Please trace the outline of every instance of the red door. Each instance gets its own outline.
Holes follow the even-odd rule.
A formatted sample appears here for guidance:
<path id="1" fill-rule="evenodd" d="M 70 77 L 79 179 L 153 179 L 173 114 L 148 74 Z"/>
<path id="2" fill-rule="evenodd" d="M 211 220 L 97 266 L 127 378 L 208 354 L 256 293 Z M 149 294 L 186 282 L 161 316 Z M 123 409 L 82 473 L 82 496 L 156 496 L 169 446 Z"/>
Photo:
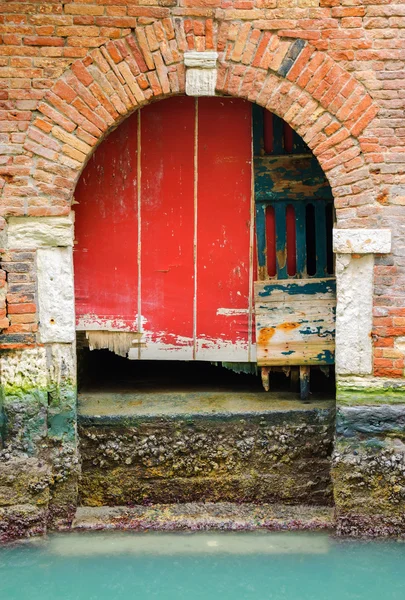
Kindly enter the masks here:
<path id="1" fill-rule="evenodd" d="M 129 118 L 100 145 L 83 172 L 75 193 L 76 213 L 75 275 L 77 327 L 81 330 L 133 331 L 142 333 L 142 348 L 130 351 L 129 358 L 228 361 L 244 362 L 255 359 L 252 341 L 253 225 L 251 104 L 241 100 L 217 98 L 196 99 L 178 96 L 149 106 Z"/>

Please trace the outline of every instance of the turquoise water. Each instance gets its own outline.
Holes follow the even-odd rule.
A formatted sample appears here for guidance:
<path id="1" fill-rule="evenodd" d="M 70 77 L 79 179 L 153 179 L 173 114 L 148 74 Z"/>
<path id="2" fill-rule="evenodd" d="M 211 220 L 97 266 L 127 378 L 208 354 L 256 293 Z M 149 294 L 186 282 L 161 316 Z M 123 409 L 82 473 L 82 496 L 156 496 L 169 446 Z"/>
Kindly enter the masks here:
<path id="1" fill-rule="evenodd" d="M 42 539 L 0 547 L 0 600 L 146 600 L 158 598 L 166 600 L 405 600 L 405 542 L 366 542 L 338 541 L 324 534 L 294 533 L 195 533 L 191 534 L 103 532 L 55 535 Z"/>

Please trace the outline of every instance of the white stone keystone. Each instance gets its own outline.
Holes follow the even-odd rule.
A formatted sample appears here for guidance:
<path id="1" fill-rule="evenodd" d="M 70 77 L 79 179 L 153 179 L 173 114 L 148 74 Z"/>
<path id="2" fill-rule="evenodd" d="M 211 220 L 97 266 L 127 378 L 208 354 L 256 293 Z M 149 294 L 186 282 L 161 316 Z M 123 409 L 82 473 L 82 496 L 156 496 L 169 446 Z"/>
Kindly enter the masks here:
<path id="1" fill-rule="evenodd" d="M 184 61 L 186 68 L 186 95 L 198 97 L 203 96 L 215 96 L 215 92 L 217 77 L 217 71 L 216 64 L 218 56 L 218 52 L 210 51 L 200 52 L 194 51 L 184 52 Z"/>

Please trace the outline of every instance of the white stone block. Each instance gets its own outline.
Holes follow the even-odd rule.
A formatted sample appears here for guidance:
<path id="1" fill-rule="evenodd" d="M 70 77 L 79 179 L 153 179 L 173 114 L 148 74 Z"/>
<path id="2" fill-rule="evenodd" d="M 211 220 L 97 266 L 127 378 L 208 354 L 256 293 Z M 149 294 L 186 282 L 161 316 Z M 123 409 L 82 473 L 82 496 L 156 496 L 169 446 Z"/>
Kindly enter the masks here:
<path id="1" fill-rule="evenodd" d="M 75 338 L 75 315 L 72 254 L 72 248 L 40 248 L 37 252 L 37 271 L 40 342 L 45 343 L 58 342 L 62 343 L 73 342 Z"/>
<path id="2" fill-rule="evenodd" d="M 354 258 L 347 254 L 337 254 L 336 260 L 337 305 L 336 314 L 336 375 L 366 375 L 372 373 L 372 341 L 371 337 L 372 327 L 373 285 L 373 277 L 374 257 L 371 253 L 359 258 Z"/>
<path id="3" fill-rule="evenodd" d="M 73 245 L 73 233 L 74 213 L 69 214 L 71 215 L 58 217 L 12 217 L 8 218 L 7 237 L 6 243 L 8 248 L 13 249 L 33 249 L 45 247 L 65 247 Z"/>
<path id="4" fill-rule="evenodd" d="M 218 53 L 214 51 L 190 51 L 184 53 L 184 62 L 186 67 L 192 67 L 204 69 L 216 69 L 216 62 L 218 57 Z"/>
<path id="5" fill-rule="evenodd" d="M 202 52 L 192 52 L 187 52 L 183 55 L 186 68 L 186 95 L 198 97 L 202 96 L 215 96 L 215 92 L 217 77 L 216 61 L 218 57 L 217 53 L 212 51 Z"/>
<path id="6" fill-rule="evenodd" d="M 348 254 L 383 254 L 391 252 L 391 230 L 387 229 L 333 229 L 333 248 L 335 253 Z"/>
<path id="7" fill-rule="evenodd" d="M 187 69 L 186 74 L 186 95 L 196 97 L 215 96 L 215 92 L 217 77 L 217 69 Z"/>

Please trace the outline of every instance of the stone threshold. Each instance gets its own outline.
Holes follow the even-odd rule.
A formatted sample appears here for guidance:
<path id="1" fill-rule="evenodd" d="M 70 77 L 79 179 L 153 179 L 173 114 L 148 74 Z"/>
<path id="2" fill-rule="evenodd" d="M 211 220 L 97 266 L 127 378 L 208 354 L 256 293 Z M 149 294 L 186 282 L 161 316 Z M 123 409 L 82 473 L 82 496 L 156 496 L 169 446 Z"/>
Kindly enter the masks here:
<path id="1" fill-rule="evenodd" d="M 151 506 L 78 507 L 72 526 L 72 530 L 96 530 L 111 529 L 115 530 L 196 531 L 200 530 L 249 531 L 264 529 L 276 531 L 285 530 L 335 530 L 334 507 L 321 506 L 270 504 L 257 505 L 248 503 L 244 504 L 228 503 L 217 503 L 158 504 Z"/>
<path id="2" fill-rule="evenodd" d="M 320 413 L 329 414 L 335 410 L 335 400 L 315 395 L 308 404 L 301 402 L 296 394 L 287 392 L 279 393 L 211 391 L 165 392 L 147 393 L 96 391 L 78 393 L 78 420 L 80 424 L 113 424 L 118 421 L 144 418 L 144 419 L 189 417 L 196 418 L 209 416 L 213 418 L 236 417 L 241 418 L 269 414 L 278 415 L 283 418 L 288 414 L 291 418 L 295 414 L 310 417 Z"/>

